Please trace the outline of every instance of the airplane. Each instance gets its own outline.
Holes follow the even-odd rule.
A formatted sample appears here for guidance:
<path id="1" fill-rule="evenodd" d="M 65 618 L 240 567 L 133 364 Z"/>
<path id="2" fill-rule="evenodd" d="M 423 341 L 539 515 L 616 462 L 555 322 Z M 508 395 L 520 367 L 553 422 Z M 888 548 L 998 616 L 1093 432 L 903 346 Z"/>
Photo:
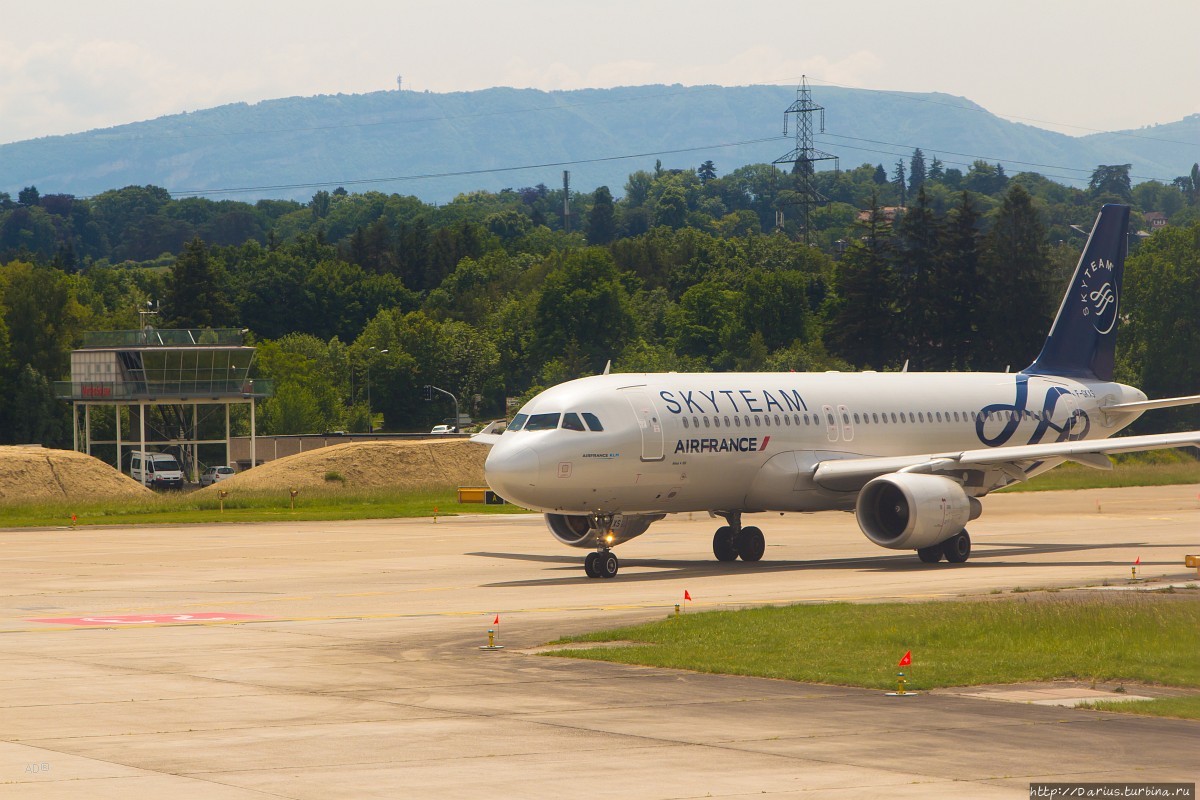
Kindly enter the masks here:
<path id="1" fill-rule="evenodd" d="M 980 498 L 1004 486 L 1033 477 L 1067 461 L 1111 470 L 1109 454 L 1200 445 L 1200 431 L 1109 438 L 1152 409 L 1200 403 L 1200 395 L 1152 400 L 1136 388 L 1112 381 L 1122 275 L 1128 244 L 1129 206 L 1110 204 L 1101 209 L 1041 352 L 1029 367 L 1017 373 L 934 373 L 898 372 L 601 374 L 559 384 L 530 399 L 499 434 L 495 422 L 471 439 L 491 447 L 483 467 L 488 485 L 503 499 L 543 513 L 553 537 L 565 545 L 591 549 L 583 563 L 588 578 L 614 578 L 620 566 L 612 547 L 640 535 L 668 513 L 705 511 L 726 521 L 713 535 L 712 550 L 718 561 L 759 561 L 765 553 L 765 537 L 758 526 L 743 525 L 743 515 L 761 512 L 854 511 L 861 532 L 882 548 L 915 551 L 921 562 L 965 563 L 972 549 L 967 524 L 982 514 Z"/>

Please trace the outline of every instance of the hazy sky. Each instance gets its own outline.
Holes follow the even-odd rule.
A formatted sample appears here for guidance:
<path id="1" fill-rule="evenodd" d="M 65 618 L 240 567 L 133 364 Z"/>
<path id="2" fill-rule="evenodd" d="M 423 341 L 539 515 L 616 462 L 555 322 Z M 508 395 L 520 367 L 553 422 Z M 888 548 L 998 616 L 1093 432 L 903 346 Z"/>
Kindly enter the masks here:
<path id="1" fill-rule="evenodd" d="M 405 88 L 443 92 L 501 85 L 555 89 L 662 83 L 742 85 L 761 83 L 795 84 L 803 73 L 817 90 L 824 83 L 880 90 L 937 91 L 968 97 L 996 114 L 1073 134 L 1170 122 L 1200 111 L 1200 1 L 1184 0 L 1137 4 L 1104 0 L 1007 0 L 988 4 L 963 0 L 858 0 L 854 3 L 709 0 L 553 0 L 454 0 L 450 2 L 179 0 L 169 2 L 60 0 L 56 3 L 5 3 L 0 32 L 0 143 L 102 127 L 231 102 L 313 94 L 359 93 L 396 88 L 396 75 L 403 75 Z"/>

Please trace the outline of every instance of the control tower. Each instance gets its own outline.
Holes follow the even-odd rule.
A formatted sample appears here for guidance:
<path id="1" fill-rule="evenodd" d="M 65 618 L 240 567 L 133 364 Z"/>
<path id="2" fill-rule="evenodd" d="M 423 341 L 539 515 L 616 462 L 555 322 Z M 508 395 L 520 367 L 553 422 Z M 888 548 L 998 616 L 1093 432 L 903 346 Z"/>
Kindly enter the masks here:
<path id="1" fill-rule="evenodd" d="M 91 454 L 93 445 L 116 445 L 117 468 L 124 470 L 123 454 L 127 449 L 154 450 L 172 449 L 194 480 L 199 468 L 198 454 L 200 445 L 225 445 L 224 465 L 229 463 L 230 431 L 230 407 L 243 403 L 249 406 L 251 465 L 255 464 L 256 401 L 273 395 L 273 381 L 250 378 L 256 348 L 244 345 L 243 331 L 235 329 L 157 329 L 150 327 L 139 330 L 85 332 L 82 347 L 71 353 L 71 380 L 54 383 L 56 397 L 73 402 L 73 449 Z M 115 440 L 93 440 L 92 409 L 98 406 L 115 408 Z M 200 438 L 202 407 L 207 418 L 224 407 L 224 439 Z M 127 407 L 129 435 L 124 437 L 121 408 Z M 79 410 L 83 409 L 82 430 Z"/>

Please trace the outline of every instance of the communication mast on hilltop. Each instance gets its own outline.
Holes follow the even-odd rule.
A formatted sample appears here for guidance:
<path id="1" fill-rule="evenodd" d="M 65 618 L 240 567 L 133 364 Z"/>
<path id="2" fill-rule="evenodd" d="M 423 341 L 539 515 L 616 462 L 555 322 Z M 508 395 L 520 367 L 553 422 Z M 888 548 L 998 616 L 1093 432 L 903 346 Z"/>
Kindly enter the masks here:
<path id="1" fill-rule="evenodd" d="M 823 133 L 825 129 L 824 114 L 825 109 L 814 102 L 805 75 L 801 81 L 797 89 L 796 100 L 786 109 L 784 119 L 784 136 L 788 129 L 788 114 L 795 114 L 795 147 L 787 154 L 775 160 L 773 164 L 793 164 L 792 174 L 798 176 L 796 191 L 799 199 L 789 204 L 799 205 L 802 210 L 804 237 L 807 244 L 810 240 L 810 212 L 812 207 L 830 202 L 827 198 L 818 192 L 813 183 L 816 161 L 835 160 L 835 170 L 839 168 L 837 156 L 815 149 L 813 141 L 813 121 L 810 115 L 820 112 L 819 132 Z M 782 226 L 782 208 L 777 213 L 778 224 Z"/>

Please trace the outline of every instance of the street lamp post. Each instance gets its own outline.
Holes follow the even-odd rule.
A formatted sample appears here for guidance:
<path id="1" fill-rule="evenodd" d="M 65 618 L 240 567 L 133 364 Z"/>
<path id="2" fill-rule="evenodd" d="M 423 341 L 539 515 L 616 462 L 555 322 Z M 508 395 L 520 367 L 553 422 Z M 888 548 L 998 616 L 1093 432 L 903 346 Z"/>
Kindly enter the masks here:
<path id="1" fill-rule="evenodd" d="M 371 398 L 371 393 L 370 370 L 373 356 L 369 355 L 367 362 L 366 380 L 367 386 L 368 408 L 368 432 L 373 434 L 373 416 Z M 378 350 L 379 355 L 387 354 L 389 351 L 388 349 Z M 373 346 L 368 348 L 369 353 L 377 350 Z"/>

